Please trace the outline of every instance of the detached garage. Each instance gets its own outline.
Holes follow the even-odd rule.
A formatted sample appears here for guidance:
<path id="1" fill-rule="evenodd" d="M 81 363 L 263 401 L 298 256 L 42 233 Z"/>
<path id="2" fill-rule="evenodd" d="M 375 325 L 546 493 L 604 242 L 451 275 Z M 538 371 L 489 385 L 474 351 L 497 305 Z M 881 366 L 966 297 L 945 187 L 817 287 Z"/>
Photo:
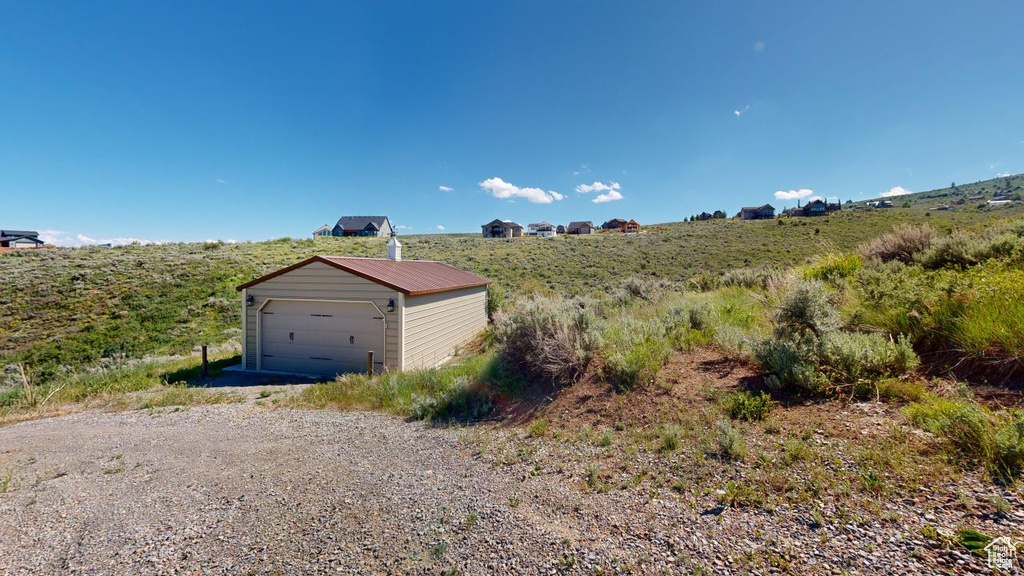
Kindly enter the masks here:
<path id="1" fill-rule="evenodd" d="M 243 303 L 243 365 L 246 370 L 288 372 L 327 375 L 366 371 L 368 353 L 372 351 L 376 370 L 403 370 L 436 366 L 451 358 L 456 348 L 466 344 L 487 326 L 486 303 L 487 279 L 436 261 L 402 261 L 399 244 L 393 238 L 389 246 L 389 258 L 366 258 L 315 256 L 239 286 Z"/>

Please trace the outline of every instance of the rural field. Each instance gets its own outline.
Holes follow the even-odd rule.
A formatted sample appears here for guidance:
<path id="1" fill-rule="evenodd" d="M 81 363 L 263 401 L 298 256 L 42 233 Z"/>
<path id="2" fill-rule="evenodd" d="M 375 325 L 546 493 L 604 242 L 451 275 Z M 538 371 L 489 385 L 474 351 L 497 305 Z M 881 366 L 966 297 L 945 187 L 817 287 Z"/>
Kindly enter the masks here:
<path id="1" fill-rule="evenodd" d="M 488 292 L 489 329 L 444 368 L 319 381 L 225 371 L 239 361 L 242 302 L 236 286 L 312 255 L 383 256 L 385 238 L 347 238 L 65 249 L 0 254 L 0 272 L 14 289 L 0 295 L 0 513 L 0 571 L 7 573 L 219 573 L 914 574 L 990 574 L 982 549 L 996 537 L 1024 537 L 1024 206 L 991 208 L 971 198 L 1024 189 L 1024 177 L 1017 176 L 894 198 L 895 208 L 870 210 L 858 201 L 827 217 L 742 221 L 732 219 L 645 225 L 641 234 L 499 240 L 457 235 L 401 236 L 405 258 L 439 260 L 494 280 Z M 211 346 L 210 377 L 199 375 L 199 345 Z"/>

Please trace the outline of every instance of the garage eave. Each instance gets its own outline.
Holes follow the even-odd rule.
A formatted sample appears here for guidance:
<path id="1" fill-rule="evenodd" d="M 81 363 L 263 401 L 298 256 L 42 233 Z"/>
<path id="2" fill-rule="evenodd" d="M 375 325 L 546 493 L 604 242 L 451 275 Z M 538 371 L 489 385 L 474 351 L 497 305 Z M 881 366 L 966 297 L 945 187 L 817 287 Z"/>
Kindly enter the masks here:
<path id="1" fill-rule="evenodd" d="M 409 296 L 414 296 L 446 292 L 468 288 L 480 287 L 489 285 L 491 281 L 485 278 L 461 271 L 452 267 L 438 263 L 433 264 L 442 265 L 465 275 L 475 277 L 477 281 L 466 282 L 435 288 L 429 288 L 416 290 L 401 286 L 339 262 L 334 258 L 328 258 L 318 255 L 306 259 L 290 266 L 275 271 L 249 282 L 236 287 L 236 290 L 240 291 L 287 273 L 312 263 L 318 262 L 386 287 L 392 289 Z"/>

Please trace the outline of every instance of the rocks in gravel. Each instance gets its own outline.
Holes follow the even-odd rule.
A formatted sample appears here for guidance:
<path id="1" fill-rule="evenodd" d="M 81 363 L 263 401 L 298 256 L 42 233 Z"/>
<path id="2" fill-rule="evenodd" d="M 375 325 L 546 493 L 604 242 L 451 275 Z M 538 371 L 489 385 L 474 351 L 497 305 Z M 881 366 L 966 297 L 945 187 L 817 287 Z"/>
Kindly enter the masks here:
<path id="1" fill-rule="evenodd" d="M 914 498 L 891 501 L 891 520 L 809 526 L 810 509 L 780 507 L 774 510 L 716 507 L 717 486 L 703 494 L 615 488 L 601 493 L 580 488 L 587 471 L 568 459 L 537 471 L 524 462 L 503 463 L 474 444 L 483 438 L 500 443 L 516 432 L 431 427 L 380 414 L 266 409 L 248 403 L 151 412 L 87 413 L 0 428 L 0 471 L 12 470 L 12 488 L 0 494 L 0 573 L 157 574 L 436 574 L 451 569 L 461 574 L 705 573 L 918 574 L 979 571 L 985 563 L 976 557 L 929 547 L 917 524 L 931 516 L 948 523 L 941 509 Z M 1020 529 L 1019 515 L 1002 521 L 1008 530 Z M 568 444 L 556 450 L 590 450 Z M 817 502 L 818 509 L 829 510 L 830 502 Z"/>

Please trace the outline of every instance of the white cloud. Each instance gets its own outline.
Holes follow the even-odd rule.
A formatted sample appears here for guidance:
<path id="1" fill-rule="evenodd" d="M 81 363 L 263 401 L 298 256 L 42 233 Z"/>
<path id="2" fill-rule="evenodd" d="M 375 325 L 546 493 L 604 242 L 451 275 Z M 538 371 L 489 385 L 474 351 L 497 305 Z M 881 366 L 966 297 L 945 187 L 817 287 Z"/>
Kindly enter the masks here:
<path id="1" fill-rule="evenodd" d="M 592 201 L 594 203 L 602 203 L 620 200 L 623 199 L 623 195 L 617 190 L 611 190 L 607 192 L 599 195 L 595 197 Z"/>
<path id="2" fill-rule="evenodd" d="M 774 192 L 774 197 L 778 200 L 790 200 L 807 198 L 813 195 L 814 191 L 810 189 L 800 189 L 796 190 L 791 190 L 785 191 L 781 190 Z"/>
<path id="3" fill-rule="evenodd" d="M 608 191 L 621 191 L 621 185 L 617 182 L 611 182 L 607 185 L 602 182 L 596 181 L 591 184 L 580 184 L 575 189 L 577 193 L 603 192 Z"/>
<path id="4" fill-rule="evenodd" d="M 446 229 L 445 226 L 441 225 L 437 225 L 436 227 L 439 231 L 443 231 Z"/>
<path id="5" fill-rule="evenodd" d="M 752 106 L 748 104 L 741 110 L 737 109 L 733 111 L 734 115 L 737 117 L 739 117 L 746 113 L 751 107 Z"/>
<path id="6" fill-rule="evenodd" d="M 222 179 L 218 178 L 214 181 L 219 184 L 226 184 L 226 181 Z"/>
<path id="7" fill-rule="evenodd" d="M 997 177 L 1009 177 L 1013 175 L 1012 173 L 1006 172 L 1004 173 L 999 173 L 998 172 Z"/>
<path id="8" fill-rule="evenodd" d="M 757 52 L 761 52 L 764 51 L 766 46 L 764 41 L 757 41 L 754 46 L 754 50 Z"/>
<path id="9" fill-rule="evenodd" d="M 583 174 L 591 172 L 587 164 L 581 164 L 578 170 L 573 171 L 573 175 L 577 176 Z"/>
<path id="10" fill-rule="evenodd" d="M 888 191 L 881 193 L 881 197 L 892 197 L 904 195 L 913 193 L 911 191 L 907 190 L 901 186 L 895 186 Z"/>
<path id="11" fill-rule="evenodd" d="M 498 177 L 492 177 L 477 184 L 496 198 L 501 199 L 509 199 L 511 203 L 513 198 L 523 198 L 532 203 L 538 203 L 547 204 L 557 200 L 562 200 L 565 196 L 553 191 L 545 191 L 542 189 L 529 187 L 521 188 L 505 181 Z"/>
<path id="12" fill-rule="evenodd" d="M 163 242 L 131 237 L 94 238 L 81 234 L 72 234 L 68 232 L 55 230 L 42 230 L 39 235 L 40 239 L 49 244 L 67 247 L 77 247 L 93 245 L 110 244 L 115 246 L 135 244 L 159 244 Z"/>
<path id="13" fill-rule="evenodd" d="M 439 191 L 446 192 L 452 192 L 454 189 L 451 187 L 443 185 L 438 186 Z"/>
<path id="14" fill-rule="evenodd" d="M 404 225 L 396 225 L 393 227 L 397 230 L 412 230 L 413 228 L 412 226 Z"/>

